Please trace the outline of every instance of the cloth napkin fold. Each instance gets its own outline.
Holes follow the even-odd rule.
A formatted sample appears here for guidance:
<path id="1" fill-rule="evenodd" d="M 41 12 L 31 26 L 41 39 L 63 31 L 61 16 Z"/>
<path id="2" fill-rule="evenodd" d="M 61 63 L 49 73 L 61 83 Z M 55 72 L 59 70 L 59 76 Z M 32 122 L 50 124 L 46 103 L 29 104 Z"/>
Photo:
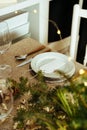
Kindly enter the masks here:
<path id="1" fill-rule="evenodd" d="M 46 47 L 42 49 L 37 52 L 34 52 L 34 53 L 29 56 L 32 57 L 33 57 L 41 53 L 48 52 L 52 51 L 51 50 L 50 48 Z"/>
<path id="2" fill-rule="evenodd" d="M 45 47 L 46 46 L 42 45 L 38 47 L 36 47 L 32 50 L 29 52 L 28 51 L 28 55 L 35 53 L 45 48 Z"/>
<path id="3" fill-rule="evenodd" d="M 27 38 L 25 39 L 24 39 L 18 42 L 13 44 L 10 49 L 10 54 L 15 56 L 18 55 L 22 55 L 26 54 L 30 53 L 28 54 L 37 53 L 38 50 L 38 52 L 45 49 L 46 47 L 48 51 L 49 50 L 47 46 L 40 44 L 38 44 L 38 42 L 28 38 Z"/>

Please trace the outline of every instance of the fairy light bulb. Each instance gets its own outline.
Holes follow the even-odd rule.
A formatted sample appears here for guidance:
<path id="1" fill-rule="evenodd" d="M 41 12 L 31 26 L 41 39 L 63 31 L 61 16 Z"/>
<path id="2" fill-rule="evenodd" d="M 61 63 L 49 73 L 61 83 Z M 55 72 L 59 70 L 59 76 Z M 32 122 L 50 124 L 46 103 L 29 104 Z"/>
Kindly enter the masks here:
<path id="1" fill-rule="evenodd" d="M 16 14 L 19 12 L 17 11 L 13 12 Z"/>
<path id="2" fill-rule="evenodd" d="M 33 13 L 36 14 L 37 12 L 36 8 L 35 10 L 34 8 Z"/>
<path id="3" fill-rule="evenodd" d="M 60 39 L 61 41 L 62 39 L 61 32 L 58 26 L 55 21 L 54 21 L 50 19 L 49 18 L 49 22 L 51 22 L 57 30 L 57 34 L 59 35 Z"/>
<path id="4" fill-rule="evenodd" d="M 81 75 L 85 73 L 85 70 L 84 69 L 80 69 L 79 72 L 80 76 Z"/>
<path id="5" fill-rule="evenodd" d="M 84 82 L 84 86 L 87 86 L 87 82 Z"/>
<path id="6" fill-rule="evenodd" d="M 72 57 L 69 56 L 68 59 L 68 61 L 72 61 Z"/>
<path id="7" fill-rule="evenodd" d="M 58 28 L 57 33 L 59 36 L 61 33 L 61 32 Z"/>

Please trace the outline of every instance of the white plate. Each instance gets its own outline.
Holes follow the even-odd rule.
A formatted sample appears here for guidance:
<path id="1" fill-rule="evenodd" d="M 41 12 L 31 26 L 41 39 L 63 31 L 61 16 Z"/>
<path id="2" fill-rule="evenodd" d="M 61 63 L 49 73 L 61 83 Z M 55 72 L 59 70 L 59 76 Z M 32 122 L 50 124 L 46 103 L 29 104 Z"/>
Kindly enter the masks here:
<path id="1" fill-rule="evenodd" d="M 74 74 L 75 70 L 75 66 L 73 62 L 68 59 L 70 58 L 65 55 L 57 52 L 45 52 L 47 53 L 43 53 L 36 56 L 32 59 L 31 63 L 31 67 L 33 71 L 37 73 L 37 72 L 41 70 L 44 76 L 48 78 L 59 79 L 61 78 L 60 74 L 59 74 L 56 72 L 54 71 L 58 70 L 63 72 L 68 76 L 70 77 Z"/>

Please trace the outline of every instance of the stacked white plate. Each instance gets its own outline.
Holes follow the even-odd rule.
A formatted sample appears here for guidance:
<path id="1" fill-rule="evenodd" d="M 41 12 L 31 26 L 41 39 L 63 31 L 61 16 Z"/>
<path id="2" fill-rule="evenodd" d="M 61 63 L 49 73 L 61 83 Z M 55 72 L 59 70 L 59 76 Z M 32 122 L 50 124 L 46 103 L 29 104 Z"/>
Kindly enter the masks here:
<path id="1" fill-rule="evenodd" d="M 71 77 L 75 72 L 75 66 L 73 62 L 73 61 L 70 60 L 69 57 L 63 54 L 56 52 L 47 52 L 45 53 L 39 54 L 33 58 L 31 62 L 31 66 L 32 70 L 36 73 L 38 73 L 38 71 L 42 71 L 43 75 L 48 78 L 55 79 L 60 79 L 60 81 L 64 79 L 64 80 L 66 79 L 62 76 L 64 75 L 59 75 L 61 74 L 57 72 L 59 71 L 60 72 L 60 71 L 64 73 L 66 76 Z"/>

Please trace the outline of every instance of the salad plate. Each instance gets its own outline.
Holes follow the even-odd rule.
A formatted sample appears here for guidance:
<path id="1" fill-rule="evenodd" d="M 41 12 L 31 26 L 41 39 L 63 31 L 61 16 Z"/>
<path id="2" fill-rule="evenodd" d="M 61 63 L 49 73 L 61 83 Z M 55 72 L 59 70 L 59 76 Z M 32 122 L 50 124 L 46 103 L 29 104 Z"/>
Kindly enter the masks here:
<path id="1" fill-rule="evenodd" d="M 59 80 L 63 79 L 61 80 L 65 79 L 63 75 L 60 74 L 61 71 L 64 75 L 65 75 L 69 77 L 71 77 L 75 72 L 75 65 L 73 61 L 72 60 L 71 61 L 69 57 L 63 54 L 56 52 L 44 52 L 46 53 L 39 54 L 32 59 L 31 63 L 31 67 L 34 72 L 37 73 L 40 71 L 42 71 L 42 74 L 45 76 L 43 77 L 55 79 L 61 79 Z"/>

